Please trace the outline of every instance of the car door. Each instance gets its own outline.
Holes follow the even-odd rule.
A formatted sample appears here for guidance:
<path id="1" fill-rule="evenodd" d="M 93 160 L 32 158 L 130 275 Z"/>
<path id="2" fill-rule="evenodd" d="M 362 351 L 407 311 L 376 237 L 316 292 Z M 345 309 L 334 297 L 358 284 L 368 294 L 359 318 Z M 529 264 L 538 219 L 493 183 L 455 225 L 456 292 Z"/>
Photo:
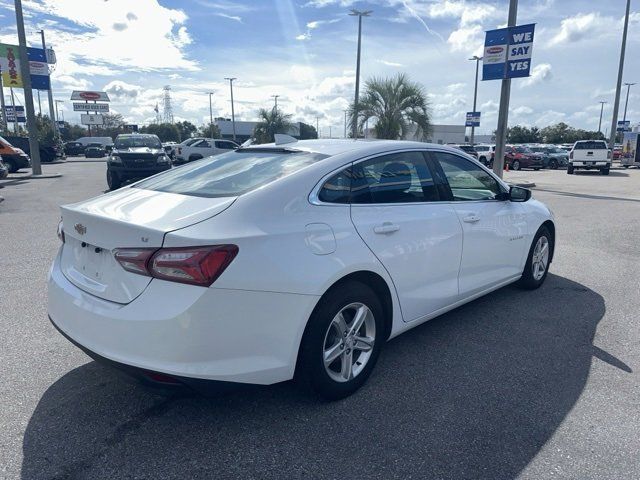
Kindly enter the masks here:
<path id="1" fill-rule="evenodd" d="M 204 139 L 192 145 L 192 154 L 196 154 L 200 155 L 204 157 L 210 156 L 214 154 L 214 148 L 211 142 Z"/>
<path id="2" fill-rule="evenodd" d="M 521 275 L 523 267 L 523 256 L 527 250 L 526 239 L 526 221 L 525 210 L 522 204 L 503 199 L 506 192 L 496 179 L 486 170 L 469 160 L 450 152 L 434 151 L 432 155 L 436 163 L 436 181 L 443 182 L 448 196 L 463 228 L 464 241 L 459 276 L 459 288 L 461 298 L 465 298 Z"/>
<path id="3" fill-rule="evenodd" d="M 457 279 L 462 250 L 462 229 L 452 205 L 441 200 L 425 155 L 419 151 L 408 151 L 379 156 L 354 164 L 351 196 L 350 200 L 352 221 L 362 239 L 390 274 L 397 292 L 404 321 L 410 321 L 423 317 L 455 302 L 458 296 Z"/>

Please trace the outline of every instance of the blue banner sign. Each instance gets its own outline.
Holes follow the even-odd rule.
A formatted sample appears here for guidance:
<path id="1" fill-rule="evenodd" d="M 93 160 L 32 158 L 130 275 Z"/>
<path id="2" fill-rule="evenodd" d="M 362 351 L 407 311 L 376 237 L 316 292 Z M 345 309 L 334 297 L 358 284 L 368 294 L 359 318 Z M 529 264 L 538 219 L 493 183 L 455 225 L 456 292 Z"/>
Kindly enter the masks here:
<path id="1" fill-rule="evenodd" d="M 467 112 L 466 117 L 466 121 L 465 126 L 470 127 L 478 127 L 480 126 L 480 122 L 481 112 Z"/>
<path id="2" fill-rule="evenodd" d="M 483 62 L 483 80 L 492 80 L 525 77 L 530 76 L 532 51 L 534 36 L 535 24 L 523 25 L 499 29 L 486 32 Z"/>

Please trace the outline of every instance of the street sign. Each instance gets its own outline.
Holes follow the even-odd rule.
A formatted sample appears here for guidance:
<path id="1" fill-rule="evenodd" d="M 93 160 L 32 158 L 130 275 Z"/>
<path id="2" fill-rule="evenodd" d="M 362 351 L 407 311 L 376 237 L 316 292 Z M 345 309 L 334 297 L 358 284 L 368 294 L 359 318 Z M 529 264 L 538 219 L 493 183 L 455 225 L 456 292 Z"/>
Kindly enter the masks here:
<path id="1" fill-rule="evenodd" d="M 106 92 L 98 91 L 73 91 L 70 100 L 95 101 L 111 102 Z"/>
<path id="2" fill-rule="evenodd" d="M 466 117 L 466 121 L 465 126 L 470 127 L 478 127 L 480 126 L 480 122 L 481 112 L 467 112 Z"/>
<path id="3" fill-rule="evenodd" d="M 630 123 L 632 123 L 628 120 L 624 121 L 618 121 L 617 124 L 617 129 L 615 129 L 619 132 L 627 132 L 631 131 Z"/>
<path id="4" fill-rule="evenodd" d="M 530 76 L 531 62 L 535 24 L 522 25 L 494 30 L 486 32 L 483 62 L 483 81 L 491 80 L 526 77 Z"/>
<path id="5" fill-rule="evenodd" d="M 102 112 L 104 113 L 109 112 L 109 105 L 105 103 L 85 103 L 73 102 L 73 111 L 81 111 Z"/>
<path id="6" fill-rule="evenodd" d="M 103 116 L 99 114 L 82 114 L 81 117 L 81 123 L 84 125 L 103 125 Z"/>
<path id="7" fill-rule="evenodd" d="M 128 131 L 133 132 L 138 132 L 138 125 L 136 124 L 128 124 L 123 127 Z"/>
<path id="8" fill-rule="evenodd" d="M 6 120 L 8 122 L 16 122 L 16 112 L 17 114 L 17 123 L 25 123 L 26 119 L 24 106 L 15 106 L 15 112 L 13 106 L 8 105 L 5 106 Z"/>

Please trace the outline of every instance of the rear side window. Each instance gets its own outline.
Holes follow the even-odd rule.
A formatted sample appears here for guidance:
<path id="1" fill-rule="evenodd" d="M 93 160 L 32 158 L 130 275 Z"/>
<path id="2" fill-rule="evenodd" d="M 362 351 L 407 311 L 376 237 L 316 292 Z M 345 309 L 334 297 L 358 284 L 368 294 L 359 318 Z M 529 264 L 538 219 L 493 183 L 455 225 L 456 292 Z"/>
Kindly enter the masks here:
<path id="1" fill-rule="evenodd" d="M 351 186 L 351 177 L 352 179 L 351 169 L 349 168 L 338 173 L 325 182 L 318 195 L 318 199 L 323 202 L 330 203 L 349 203 Z"/>
<path id="2" fill-rule="evenodd" d="M 602 141 L 581 141 L 576 143 L 574 147 L 575 150 L 588 150 L 607 149 L 606 143 Z"/>
<path id="3" fill-rule="evenodd" d="M 326 157 L 322 154 L 305 152 L 261 149 L 242 149 L 207 158 L 169 171 L 137 183 L 135 187 L 149 190 L 211 198 L 236 196 L 249 192 L 278 179 L 287 176 Z"/>
<path id="4" fill-rule="evenodd" d="M 382 156 L 356 164 L 353 168 L 353 173 L 351 199 L 351 204 L 377 204 L 427 202 L 439 200 L 438 190 L 422 153 L 414 151 L 390 154 Z"/>

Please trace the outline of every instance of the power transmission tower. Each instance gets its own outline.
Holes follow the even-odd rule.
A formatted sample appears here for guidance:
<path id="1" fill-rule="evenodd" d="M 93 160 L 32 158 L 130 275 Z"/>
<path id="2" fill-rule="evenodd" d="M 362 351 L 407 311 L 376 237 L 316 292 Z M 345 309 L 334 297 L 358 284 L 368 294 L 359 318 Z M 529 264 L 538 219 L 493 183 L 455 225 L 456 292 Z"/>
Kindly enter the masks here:
<path id="1" fill-rule="evenodd" d="M 171 103 L 171 88 L 169 84 L 164 87 L 163 108 L 163 123 L 168 123 L 173 124 L 174 120 Z"/>

